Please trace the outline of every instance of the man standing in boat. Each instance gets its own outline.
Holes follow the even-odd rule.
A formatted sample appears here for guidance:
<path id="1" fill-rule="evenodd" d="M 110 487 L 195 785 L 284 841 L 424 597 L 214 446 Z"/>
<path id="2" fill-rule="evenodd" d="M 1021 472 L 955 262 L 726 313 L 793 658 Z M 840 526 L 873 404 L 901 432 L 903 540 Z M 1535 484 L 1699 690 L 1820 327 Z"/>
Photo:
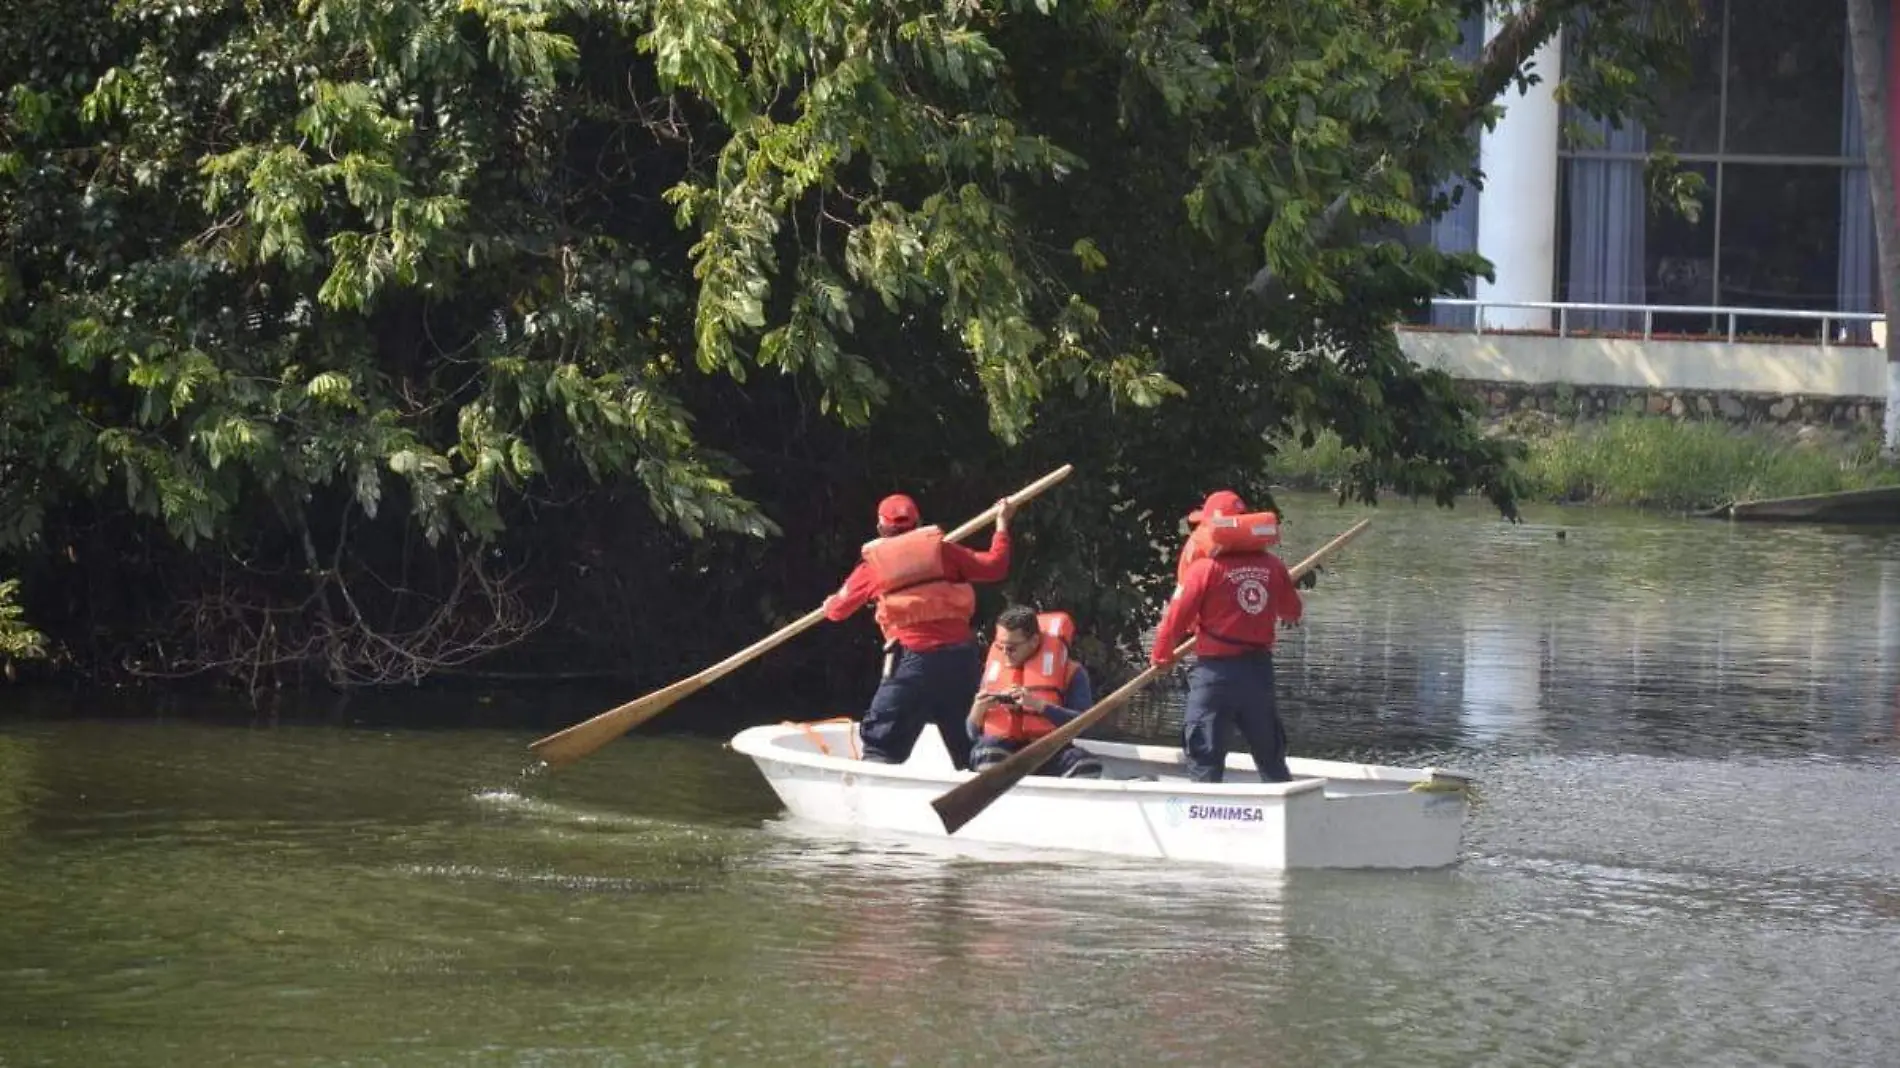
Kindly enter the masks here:
<path id="1" fill-rule="evenodd" d="M 977 771 L 1003 761 L 1023 747 L 1091 708 L 1095 699 L 1086 667 L 1071 657 L 1070 645 L 1074 634 L 1073 618 L 1066 612 L 1037 613 L 1027 606 L 1013 605 L 998 615 L 991 651 L 984 666 L 981 685 L 968 713 L 969 734 L 975 741 L 970 765 Z M 1071 743 L 1056 753 L 1034 773 L 1066 777 L 1100 777 L 1103 767 L 1093 756 Z"/>
<path id="2" fill-rule="evenodd" d="M 1182 738 L 1189 773 L 1194 782 L 1223 782 L 1229 724 L 1237 724 L 1264 782 L 1289 782 L 1284 729 L 1278 716 L 1272 650 L 1278 624 L 1297 625 L 1304 607 L 1286 565 L 1268 549 L 1278 543 L 1278 518 L 1273 512 L 1247 513 L 1239 497 L 1228 490 L 1209 495 L 1192 538 L 1194 558 L 1181 569 L 1178 585 L 1157 630 L 1150 660 L 1158 668 L 1172 664 L 1175 649 L 1192 631 L 1197 637 Z"/>
<path id="3" fill-rule="evenodd" d="M 1006 498 L 997 505 L 994 531 L 988 551 L 978 552 L 945 540 L 938 526 L 919 527 L 919 509 L 910 497 L 898 493 L 881 500 L 877 510 L 877 539 L 863 546 L 862 559 L 838 591 L 824 601 L 825 618 L 840 623 L 868 602 L 876 601 L 875 618 L 886 642 L 885 672 L 859 727 L 865 760 L 899 764 L 907 759 L 926 722 L 935 722 L 956 768 L 968 768 L 971 744 L 964 723 L 967 705 L 978 687 L 981 661 L 971 624 L 976 605 L 973 583 L 994 583 L 1007 576 L 1010 557 L 1008 522 L 1016 507 Z"/>

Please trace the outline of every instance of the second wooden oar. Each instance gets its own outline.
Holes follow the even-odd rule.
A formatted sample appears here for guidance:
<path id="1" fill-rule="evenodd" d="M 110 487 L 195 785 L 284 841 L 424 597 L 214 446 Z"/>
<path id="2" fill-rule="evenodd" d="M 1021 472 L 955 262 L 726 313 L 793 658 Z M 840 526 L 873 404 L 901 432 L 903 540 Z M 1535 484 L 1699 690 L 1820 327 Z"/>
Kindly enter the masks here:
<path id="1" fill-rule="evenodd" d="M 931 801 L 947 832 L 953 834 L 1020 781 L 1036 770 L 1084 731 L 1101 720 L 1153 680 L 1171 669 L 1152 665 L 1085 712 L 1019 750 L 1001 763 L 991 766 Z M 1362 519 L 1293 567 L 1289 573 L 1296 580 L 1361 533 L 1372 520 Z M 1192 650 L 1196 639 L 1191 636 L 1174 650 L 1176 661 Z"/>
<path id="2" fill-rule="evenodd" d="M 704 687 L 822 621 L 825 609 L 821 606 L 771 635 L 696 674 L 531 743 L 530 748 L 551 767 L 558 768 L 579 760 Z M 1074 468 L 1065 464 L 1006 498 L 1013 505 L 1022 505 L 1066 478 Z M 993 520 L 999 507 L 995 505 L 945 535 L 947 540 L 955 541 L 968 537 Z"/>

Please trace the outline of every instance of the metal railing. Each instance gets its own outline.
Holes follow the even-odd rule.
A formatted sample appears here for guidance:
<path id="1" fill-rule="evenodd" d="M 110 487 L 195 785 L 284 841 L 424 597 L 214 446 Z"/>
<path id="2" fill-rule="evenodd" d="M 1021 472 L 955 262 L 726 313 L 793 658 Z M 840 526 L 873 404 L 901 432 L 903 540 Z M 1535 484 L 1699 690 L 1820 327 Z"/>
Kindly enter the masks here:
<path id="1" fill-rule="evenodd" d="M 1737 323 L 1740 318 L 1766 318 L 1820 323 L 1820 345 L 1825 348 L 1846 338 L 1834 338 L 1833 324 L 1873 324 L 1885 322 L 1885 314 L 1841 311 L 1826 312 L 1805 310 L 1710 306 L 1650 305 L 1566 302 L 1487 300 L 1463 298 L 1438 298 L 1433 301 L 1433 308 L 1469 308 L 1474 311 L 1470 333 L 1485 333 L 1485 308 L 1556 312 L 1556 337 L 1571 337 L 1570 319 L 1571 313 L 1641 315 L 1643 340 L 1653 338 L 1656 315 L 1689 315 L 1716 320 L 1726 318 L 1726 341 L 1733 343 L 1738 339 Z M 1590 331 L 1594 335 L 1626 332 L 1597 329 Z M 1720 331 L 1711 331 L 1698 337 L 1721 338 Z"/>

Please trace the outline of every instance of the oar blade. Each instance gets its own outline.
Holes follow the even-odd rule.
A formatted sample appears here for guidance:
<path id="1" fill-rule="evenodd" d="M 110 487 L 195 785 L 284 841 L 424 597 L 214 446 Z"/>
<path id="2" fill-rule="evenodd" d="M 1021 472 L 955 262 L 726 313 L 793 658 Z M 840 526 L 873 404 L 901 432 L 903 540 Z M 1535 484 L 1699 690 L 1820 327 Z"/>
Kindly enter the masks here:
<path id="1" fill-rule="evenodd" d="M 1015 781 L 1000 785 L 994 780 L 988 781 L 978 778 L 972 778 L 932 800 L 930 804 L 937 813 L 947 833 L 954 834 L 983 810 Z"/>
<path id="2" fill-rule="evenodd" d="M 673 684 L 531 743 L 530 747 L 540 759 L 553 768 L 564 767 L 598 750 L 702 687 L 704 683 L 696 676 Z"/>
<path id="3" fill-rule="evenodd" d="M 931 805 L 938 815 L 947 833 L 954 834 L 983 811 L 1006 791 L 1035 769 L 1036 764 L 1024 759 L 1029 754 L 1026 747 L 998 765 L 961 783 L 932 800 Z M 1038 753 L 1035 758 L 1038 764 L 1044 758 Z M 1020 768 L 1010 766 L 1020 764 Z"/>

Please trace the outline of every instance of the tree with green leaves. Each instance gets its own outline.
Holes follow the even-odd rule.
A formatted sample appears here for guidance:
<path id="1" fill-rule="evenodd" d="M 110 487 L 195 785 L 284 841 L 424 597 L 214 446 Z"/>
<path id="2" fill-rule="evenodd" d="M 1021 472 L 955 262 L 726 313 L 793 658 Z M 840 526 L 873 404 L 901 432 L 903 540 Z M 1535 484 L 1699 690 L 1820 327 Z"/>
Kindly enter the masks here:
<path id="1" fill-rule="evenodd" d="M 637 647 L 655 675 L 815 604 L 862 538 L 869 502 L 901 484 L 941 508 L 973 511 L 1002 488 L 1068 460 L 1080 474 L 1033 516 L 1018 598 L 1056 590 L 1107 634 L 1146 622 L 1179 515 L 1214 483 L 1254 487 L 1277 440 L 1330 429 L 1364 455 L 1342 493 L 1486 498 L 1511 512 L 1510 445 L 1485 438 L 1454 383 L 1401 357 L 1393 322 L 1488 265 L 1403 241 L 1401 232 L 1445 210 L 1448 180 L 1480 181 L 1472 130 L 1492 118 L 1538 47 L 1569 26 L 1565 98 L 1593 115 L 1639 114 L 1675 55 L 1695 0 L 1533 0 L 1518 7 L 1475 65 L 1456 59 L 1460 20 L 1478 0 L 924 3 L 732 0 L 264 0 L 149 5 L 23 0 L 0 34 L 0 296 L 0 566 L 23 576 L 28 609 L 80 664 L 150 675 L 214 672 L 258 688 L 301 677 L 345 685 L 409 681 L 513 646 L 608 664 Z"/>
<path id="2" fill-rule="evenodd" d="M 9 680 L 15 677 L 15 661 L 39 659 L 45 656 L 43 637 L 23 621 L 21 608 L 17 602 L 18 580 L 0 581 L 0 668 Z"/>

